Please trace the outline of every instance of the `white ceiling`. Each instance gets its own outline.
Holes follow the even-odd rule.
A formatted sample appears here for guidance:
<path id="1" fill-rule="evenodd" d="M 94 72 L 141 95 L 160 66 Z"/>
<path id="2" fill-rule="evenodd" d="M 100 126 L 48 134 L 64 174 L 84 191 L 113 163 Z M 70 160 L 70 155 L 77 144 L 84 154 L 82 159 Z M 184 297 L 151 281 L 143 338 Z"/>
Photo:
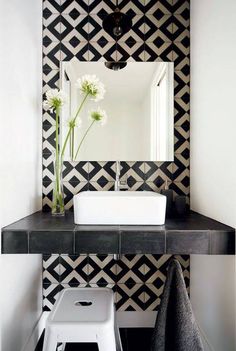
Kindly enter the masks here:
<path id="1" fill-rule="evenodd" d="M 147 90 L 151 83 L 160 63 L 156 62 L 128 62 L 126 67 L 123 69 L 118 71 L 114 71 L 107 68 L 103 62 L 81 62 L 76 59 L 73 59 L 69 62 L 65 63 L 66 71 L 72 84 L 80 77 L 85 74 L 94 74 L 104 83 L 106 91 L 106 97 L 112 96 L 122 101 L 129 99 L 138 102 L 144 97 Z"/>

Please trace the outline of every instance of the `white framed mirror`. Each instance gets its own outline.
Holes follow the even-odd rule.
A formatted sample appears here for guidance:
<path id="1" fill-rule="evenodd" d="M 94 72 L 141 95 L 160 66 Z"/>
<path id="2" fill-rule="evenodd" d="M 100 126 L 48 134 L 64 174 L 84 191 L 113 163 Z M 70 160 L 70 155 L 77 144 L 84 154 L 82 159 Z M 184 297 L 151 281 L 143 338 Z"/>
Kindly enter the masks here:
<path id="1" fill-rule="evenodd" d="M 116 160 L 129 161 L 173 161 L 174 156 L 174 63 L 156 62 L 128 62 L 125 68 L 115 71 L 107 68 L 103 62 L 81 62 L 76 59 L 61 63 L 61 87 L 69 97 L 69 101 L 63 107 L 61 119 L 62 136 L 64 140 L 68 130 L 68 121 L 75 113 L 82 98 L 76 86 L 77 79 L 87 74 L 97 76 L 105 86 L 106 92 L 104 99 L 95 105 L 106 111 L 108 117 L 105 125 L 97 123 L 90 129 L 83 141 L 79 153 L 75 160 L 72 148 L 76 150 L 87 130 L 89 125 L 88 113 L 96 103 L 91 101 L 85 105 L 81 113 L 73 135 L 65 153 L 65 160 L 84 161 L 112 161 Z"/>

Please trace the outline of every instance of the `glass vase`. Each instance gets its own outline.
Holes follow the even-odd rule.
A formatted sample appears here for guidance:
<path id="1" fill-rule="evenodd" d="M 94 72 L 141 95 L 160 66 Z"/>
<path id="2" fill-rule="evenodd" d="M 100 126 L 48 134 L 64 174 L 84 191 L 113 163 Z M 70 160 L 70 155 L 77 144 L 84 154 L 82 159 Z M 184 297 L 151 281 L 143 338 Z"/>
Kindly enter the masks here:
<path id="1" fill-rule="evenodd" d="M 64 194 L 63 190 L 62 173 L 63 163 L 60 159 L 54 158 L 54 184 L 53 191 L 52 206 L 52 210 L 51 212 L 53 216 L 64 216 L 65 212 L 64 201 Z"/>

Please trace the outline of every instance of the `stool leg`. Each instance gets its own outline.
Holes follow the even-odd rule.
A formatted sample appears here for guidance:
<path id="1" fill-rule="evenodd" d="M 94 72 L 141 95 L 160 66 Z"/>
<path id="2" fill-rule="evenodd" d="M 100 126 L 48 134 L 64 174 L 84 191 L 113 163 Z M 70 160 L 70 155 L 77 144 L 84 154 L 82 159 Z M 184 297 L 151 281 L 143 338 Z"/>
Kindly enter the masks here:
<path id="1" fill-rule="evenodd" d="M 117 351 L 123 351 L 121 340 L 120 335 L 119 329 L 117 324 L 115 322 L 115 333 L 116 343 L 116 347 Z"/>
<path id="2" fill-rule="evenodd" d="M 43 351 L 56 351 L 57 345 L 57 341 L 55 337 L 51 331 L 46 328 L 44 340 L 43 347 Z"/>
<path id="3" fill-rule="evenodd" d="M 99 351 L 116 351 L 116 342 L 114 333 L 105 333 L 107 334 L 100 335 L 97 341 L 98 341 L 98 347 Z"/>

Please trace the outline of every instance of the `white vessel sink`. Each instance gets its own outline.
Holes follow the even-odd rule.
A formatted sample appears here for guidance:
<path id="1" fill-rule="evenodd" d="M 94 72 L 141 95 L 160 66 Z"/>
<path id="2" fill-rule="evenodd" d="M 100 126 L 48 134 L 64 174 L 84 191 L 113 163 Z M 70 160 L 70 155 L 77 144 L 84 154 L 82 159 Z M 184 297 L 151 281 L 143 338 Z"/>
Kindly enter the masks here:
<path id="1" fill-rule="evenodd" d="M 125 191 L 85 191 L 74 196 L 74 219 L 76 224 L 109 225 L 162 225 L 165 223 L 166 201 L 166 196 L 157 193 L 146 191 L 139 192 Z"/>

